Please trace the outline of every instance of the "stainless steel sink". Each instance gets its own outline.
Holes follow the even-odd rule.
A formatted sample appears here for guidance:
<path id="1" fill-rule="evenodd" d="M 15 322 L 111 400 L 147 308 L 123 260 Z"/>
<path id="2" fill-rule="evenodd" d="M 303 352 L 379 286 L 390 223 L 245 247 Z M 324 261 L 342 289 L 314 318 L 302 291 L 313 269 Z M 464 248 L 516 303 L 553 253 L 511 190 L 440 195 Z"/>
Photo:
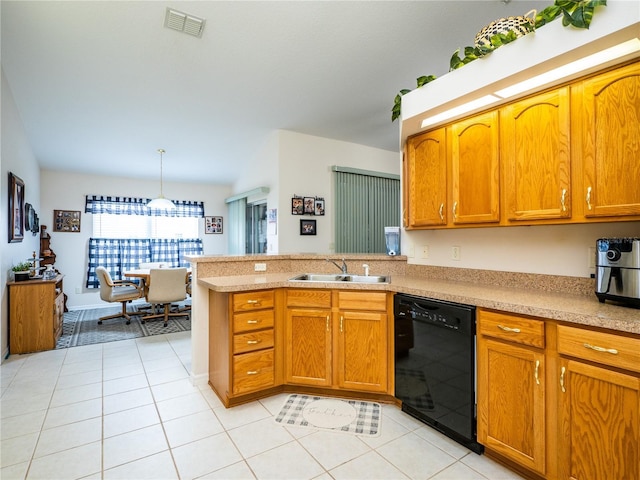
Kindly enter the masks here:
<path id="1" fill-rule="evenodd" d="M 318 282 L 340 282 L 363 283 L 390 283 L 390 276 L 384 276 L 371 275 L 367 276 L 363 275 L 339 274 L 314 274 L 304 273 L 290 278 L 289 281 Z"/>

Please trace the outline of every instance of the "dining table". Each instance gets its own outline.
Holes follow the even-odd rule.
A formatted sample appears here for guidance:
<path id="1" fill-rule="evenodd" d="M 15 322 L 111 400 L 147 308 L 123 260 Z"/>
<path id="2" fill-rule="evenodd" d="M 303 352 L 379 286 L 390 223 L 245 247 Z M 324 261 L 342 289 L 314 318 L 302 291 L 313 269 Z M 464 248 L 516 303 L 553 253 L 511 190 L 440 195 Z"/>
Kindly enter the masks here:
<path id="1" fill-rule="evenodd" d="M 139 278 L 141 281 L 144 293 L 146 298 L 148 292 L 148 288 L 150 283 L 151 268 L 138 268 L 124 271 L 123 274 L 124 277 L 133 278 Z M 187 268 L 187 275 L 191 275 L 191 268 Z"/>

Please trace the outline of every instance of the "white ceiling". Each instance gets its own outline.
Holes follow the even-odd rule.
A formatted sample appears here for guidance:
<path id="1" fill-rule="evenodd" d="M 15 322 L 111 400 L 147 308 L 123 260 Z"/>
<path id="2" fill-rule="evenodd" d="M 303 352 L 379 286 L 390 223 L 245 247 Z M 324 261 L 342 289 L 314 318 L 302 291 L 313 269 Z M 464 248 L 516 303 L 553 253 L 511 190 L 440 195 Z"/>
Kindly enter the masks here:
<path id="1" fill-rule="evenodd" d="M 168 181 L 233 183 L 272 130 L 279 128 L 398 152 L 398 123 L 389 121 L 393 98 L 401 88 L 415 88 L 416 77 L 428 74 L 445 75 L 454 50 L 472 44 L 476 32 L 491 21 L 504 16 L 524 14 L 532 8 L 543 9 L 553 1 L 391 1 L 127 1 L 1 1 L 1 64 L 37 160 L 44 169 L 156 179 L 159 174 L 158 148 L 164 148 L 164 178 Z M 164 28 L 166 7 L 207 19 L 202 39 Z"/>

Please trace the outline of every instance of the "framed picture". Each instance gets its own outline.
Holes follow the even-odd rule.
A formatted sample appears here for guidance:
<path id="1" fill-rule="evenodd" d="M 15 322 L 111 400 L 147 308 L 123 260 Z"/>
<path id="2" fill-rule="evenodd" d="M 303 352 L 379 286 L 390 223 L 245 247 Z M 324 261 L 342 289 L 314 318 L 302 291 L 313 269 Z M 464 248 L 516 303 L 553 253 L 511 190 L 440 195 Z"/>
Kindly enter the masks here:
<path id="1" fill-rule="evenodd" d="M 324 199 L 320 198 L 316 198 L 315 200 L 314 207 L 314 215 L 319 216 L 323 216 L 325 213 L 325 204 Z"/>
<path id="2" fill-rule="evenodd" d="M 223 216 L 205 216 L 205 234 L 223 234 Z"/>
<path id="3" fill-rule="evenodd" d="M 314 206 L 314 200 L 316 200 L 312 197 L 304 197 L 304 214 L 307 215 L 314 215 L 315 211 Z"/>
<path id="4" fill-rule="evenodd" d="M 8 238 L 9 243 L 13 243 L 22 242 L 24 237 L 25 213 L 25 186 L 23 180 L 9 172 L 9 200 L 8 205 L 9 213 L 8 217 L 9 221 L 8 230 L 9 233 Z"/>
<path id="5" fill-rule="evenodd" d="M 316 220 L 300 220 L 300 235 L 316 235 Z"/>
<path id="6" fill-rule="evenodd" d="M 81 211 L 54 210 L 54 226 L 53 231 L 58 232 L 66 232 L 79 233 L 81 228 Z"/>
<path id="7" fill-rule="evenodd" d="M 304 212 L 303 207 L 303 198 L 301 197 L 293 197 L 292 200 L 292 215 L 303 215 Z"/>

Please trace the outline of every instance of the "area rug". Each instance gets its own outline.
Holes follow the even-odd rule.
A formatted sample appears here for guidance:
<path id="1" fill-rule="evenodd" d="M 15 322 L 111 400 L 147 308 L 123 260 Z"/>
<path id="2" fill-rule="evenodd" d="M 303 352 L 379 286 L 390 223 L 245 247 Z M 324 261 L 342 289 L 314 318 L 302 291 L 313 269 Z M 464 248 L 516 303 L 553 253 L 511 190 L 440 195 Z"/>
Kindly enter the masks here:
<path id="1" fill-rule="evenodd" d="M 143 337 L 191 330 L 191 321 L 190 316 L 170 318 L 167 327 L 163 327 L 163 319 L 150 320 L 142 324 L 140 319 L 149 312 L 138 312 L 135 306 L 129 306 L 128 310 L 131 316 L 131 323 L 127 326 L 125 318 L 120 318 L 105 320 L 101 326 L 97 323 L 99 318 L 120 312 L 122 307 L 99 308 L 69 311 L 64 314 L 63 331 L 56 345 L 56 349 L 133 339 Z"/>
<path id="2" fill-rule="evenodd" d="M 381 419 L 381 409 L 380 404 L 372 402 L 295 394 L 288 396 L 280 411 L 275 418 L 276 422 L 284 426 L 296 426 L 337 432 L 341 432 L 364 436 L 376 437 L 380 435 Z"/>

